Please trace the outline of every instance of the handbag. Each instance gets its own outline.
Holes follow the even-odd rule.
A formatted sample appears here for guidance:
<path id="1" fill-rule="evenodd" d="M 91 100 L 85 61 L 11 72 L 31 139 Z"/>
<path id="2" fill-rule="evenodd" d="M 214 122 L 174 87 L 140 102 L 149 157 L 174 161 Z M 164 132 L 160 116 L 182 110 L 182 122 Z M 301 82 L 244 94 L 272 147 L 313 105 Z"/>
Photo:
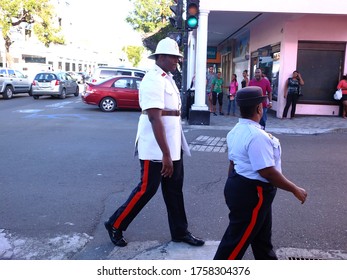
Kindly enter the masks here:
<path id="1" fill-rule="evenodd" d="M 300 85 L 298 91 L 298 97 L 302 97 L 303 96 Z"/>
<path id="2" fill-rule="evenodd" d="M 342 97 L 342 91 L 343 90 L 339 89 L 335 92 L 334 97 L 335 100 L 340 100 Z"/>

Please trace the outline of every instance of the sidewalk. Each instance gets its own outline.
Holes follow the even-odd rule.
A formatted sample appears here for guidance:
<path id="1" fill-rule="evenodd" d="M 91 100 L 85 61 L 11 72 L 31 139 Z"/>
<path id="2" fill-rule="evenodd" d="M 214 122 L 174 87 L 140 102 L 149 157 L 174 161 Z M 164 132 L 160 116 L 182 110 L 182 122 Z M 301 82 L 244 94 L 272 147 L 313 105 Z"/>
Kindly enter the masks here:
<path id="1" fill-rule="evenodd" d="M 292 119 L 281 119 L 277 118 L 274 111 L 269 111 L 267 115 L 268 119 L 266 125 L 266 131 L 277 134 L 315 134 L 337 132 L 347 132 L 347 119 L 343 119 L 342 117 L 332 116 L 313 116 L 299 115 Z M 189 125 L 187 120 L 184 120 L 183 125 L 185 127 L 204 129 L 231 130 L 238 121 L 240 116 L 237 111 L 236 116 L 219 115 L 214 117 L 211 113 L 210 120 L 210 125 Z"/>

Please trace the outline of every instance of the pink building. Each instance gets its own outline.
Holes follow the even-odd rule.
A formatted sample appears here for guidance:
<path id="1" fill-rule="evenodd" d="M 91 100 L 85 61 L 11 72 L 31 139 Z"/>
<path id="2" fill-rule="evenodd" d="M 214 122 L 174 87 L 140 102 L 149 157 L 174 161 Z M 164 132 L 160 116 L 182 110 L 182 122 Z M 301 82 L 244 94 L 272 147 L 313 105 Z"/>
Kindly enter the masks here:
<path id="1" fill-rule="evenodd" d="M 216 48 L 221 57 L 221 63 L 214 66 L 222 70 L 224 81 L 229 82 L 233 73 L 237 74 L 240 83 L 243 70 L 247 69 L 252 77 L 256 67 L 262 68 L 271 83 L 273 91 L 273 108 L 276 112 L 277 117 L 281 117 L 286 102 L 283 96 L 285 83 L 295 69 L 300 72 L 305 82 L 297 107 L 296 114 L 338 116 L 340 112 L 340 103 L 334 100 L 333 96 L 338 82 L 347 71 L 347 55 L 346 51 L 347 35 L 347 6 L 341 6 L 340 0 L 322 1 L 315 1 L 314 7 L 304 0 L 300 1 L 294 0 L 286 3 L 277 1 L 237 3 L 233 1 L 214 1 L 200 0 L 199 28 L 190 34 L 191 38 L 189 48 L 196 49 L 196 58 L 188 57 L 189 63 L 196 72 L 195 103 L 192 107 L 193 123 L 195 113 L 198 122 L 208 124 L 209 120 L 205 105 L 205 96 L 204 84 L 206 69 L 206 48 Z"/>

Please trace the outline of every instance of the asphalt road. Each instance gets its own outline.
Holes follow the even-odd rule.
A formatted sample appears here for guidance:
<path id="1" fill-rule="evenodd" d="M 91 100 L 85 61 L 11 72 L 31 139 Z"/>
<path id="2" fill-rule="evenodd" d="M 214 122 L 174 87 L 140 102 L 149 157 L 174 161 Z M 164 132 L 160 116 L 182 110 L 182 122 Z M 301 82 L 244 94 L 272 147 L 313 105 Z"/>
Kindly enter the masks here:
<path id="1" fill-rule="evenodd" d="M 139 111 L 118 111 L 111 113 L 103 113 L 98 108 L 82 103 L 80 97 L 70 96 L 63 100 L 50 98 L 34 99 L 25 95 L 21 95 L 9 100 L 0 99 L 0 194 L 0 259 L 105 259 L 114 249 L 102 224 L 127 197 L 129 193 L 138 182 L 140 174 L 138 160 L 132 155 Z M 303 206 L 289 193 L 279 190 L 273 205 L 273 243 L 276 248 L 295 248 L 325 251 L 347 251 L 347 203 L 345 172 L 347 167 L 346 156 L 347 133 L 316 135 L 279 135 L 283 148 L 282 165 L 285 176 L 308 190 L 309 198 Z M 219 241 L 228 223 L 228 212 L 222 196 L 228 165 L 226 152 L 206 152 L 192 151 L 192 157 L 185 157 L 185 199 L 190 231 L 208 241 Z M 160 190 L 129 227 L 125 234 L 129 242 L 164 244 L 170 241 L 166 212 Z M 209 129 L 200 130 L 188 125 L 184 130 L 188 141 L 192 143 L 199 137 L 225 137 L 228 131 Z M 124 250 L 120 258 L 130 258 Z"/>

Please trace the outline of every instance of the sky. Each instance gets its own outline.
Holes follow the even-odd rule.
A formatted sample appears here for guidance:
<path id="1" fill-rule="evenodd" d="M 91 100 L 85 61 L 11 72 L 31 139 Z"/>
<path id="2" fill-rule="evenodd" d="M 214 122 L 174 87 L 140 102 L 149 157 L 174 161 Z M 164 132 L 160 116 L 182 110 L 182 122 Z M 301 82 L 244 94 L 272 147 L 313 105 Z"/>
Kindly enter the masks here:
<path id="1" fill-rule="evenodd" d="M 70 17 L 73 25 L 74 38 L 78 38 L 82 40 L 89 41 L 94 46 L 101 48 L 117 47 L 121 48 L 125 45 L 142 45 L 141 38 L 139 34 L 135 32 L 129 24 L 125 20 L 126 17 L 132 9 L 132 3 L 128 0 L 99 0 L 95 1 L 85 0 L 70 0 L 71 6 L 70 10 L 72 14 Z"/>

